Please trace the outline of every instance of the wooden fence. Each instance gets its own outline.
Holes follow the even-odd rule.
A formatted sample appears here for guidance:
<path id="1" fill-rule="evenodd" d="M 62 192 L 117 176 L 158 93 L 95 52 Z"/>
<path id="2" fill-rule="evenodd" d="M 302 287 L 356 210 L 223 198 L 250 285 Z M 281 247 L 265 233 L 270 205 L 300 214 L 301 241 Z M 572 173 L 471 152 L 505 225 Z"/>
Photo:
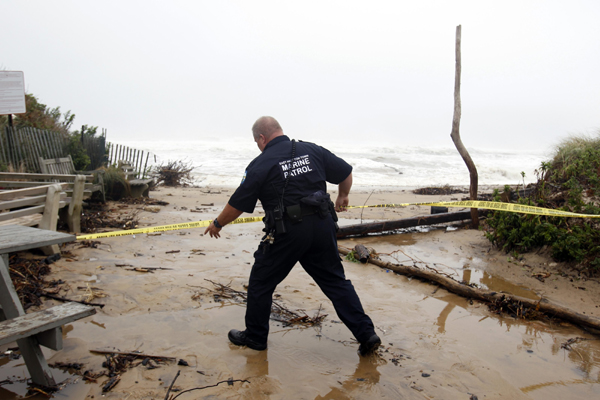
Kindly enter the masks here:
<path id="1" fill-rule="evenodd" d="M 90 164 L 87 169 L 90 170 L 95 170 L 103 166 L 106 166 L 108 161 L 107 157 L 106 140 L 106 131 L 103 129 L 102 135 L 96 136 L 91 136 L 83 134 L 83 129 L 82 127 L 81 141 L 82 145 L 90 159 Z"/>
<path id="2" fill-rule="evenodd" d="M 68 138 L 59 133 L 31 128 L 23 128 L 19 129 L 7 127 L 4 131 L 0 131 L 0 162 L 4 168 L 12 167 L 13 171 L 21 171 L 31 173 L 38 173 L 42 171 L 39 165 L 39 157 L 46 158 L 56 158 L 66 156 L 67 150 Z"/>
<path id="3" fill-rule="evenodd" d="M 110 165 L 118 165 L 120 161 L 126 162 L 132 166 L 135 171 L 138 178 L 143 179 L 149 177 L 151 167 L 157 163 L 156 155 L 122 145 L 111 143 L 107 144 L 108 161 Z"/>
<path id="4" fill-rule="evenodd" d="M 0 130 L 0 170 L 10 168 L 15 171 L 30 173 L 40 173 L 39 156 L 45 159 L 66 157 L 68 153 L 68 144 L 69 138 L 65 135 L 55 132 L 33 128 L 15 128 L 7 127 L 4 131 Z M 150 174 L 150 170 L 156 163 L 156 155 L 121 145 L 106 142 L 106 133 L 104 130 L 100 136 L 93 136 L 81 135 L 81 141 L 91 162 L 87 169 L 92 170 L 108 165 L 118 166 L 120 160 L 132 165 L 138 178 L 144 179 Z"/>

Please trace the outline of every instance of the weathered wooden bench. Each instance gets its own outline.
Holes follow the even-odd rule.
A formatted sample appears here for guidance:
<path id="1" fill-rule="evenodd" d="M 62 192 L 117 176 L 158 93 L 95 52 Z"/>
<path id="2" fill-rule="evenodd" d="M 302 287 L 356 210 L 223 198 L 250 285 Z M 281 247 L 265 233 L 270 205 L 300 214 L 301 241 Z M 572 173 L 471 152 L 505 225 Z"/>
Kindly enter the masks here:
<path id="1" fill-rule="evenodd" d="M 62 176 L 84 175 L 88 184 L 86 190 L 90 191 L 90 198 L 92 193 L 99 192 L 101 196 L 102 201 L 106 202 L 102 171 L 76 171 L 70 154 L 67 157 L 47 159 L 39 158 L 39 163 L 42 174 L 55 176 L 52 181 L 61 182 Z"/>
<path id="2" fill-rule="evenodd" d="M 56 350 L 61 350 L 63 346 L 62 337 L 62 325 L 66 324 L 96 313 L 93 307 L 77 303 L 68 303 L 47 309 L 26 314 L 9 275 L 9 253 L 41 247 L 48 247 L 75 240 L 75 236 L 59 232 L 14 225 L 12 226 L 0 226 L 0 322 L 0 346 L 16 341 L 34 383 L 43 386 L 54 386 L 56 383 L 41 350 L 40 345 Z"/>
<path id="3" fill-rule="evenodd" d="M 57 175 L 14 173 L 0 173 L 0 188 L 5 189 L 4 194 L 0 194 L 0 213 L 5 210 L 5 214 L 0 214 L 0 225 L 13 224 L 29 226 L 37 225 L 42 218 L 38 215 L 39 209 L 20 210 L 20 215 L 15 212 L 7 214 L 6 210 L 23 206 L 19 203 L 15 204 L 9 203 L 2 204 L 2 200 L 16 199 L 20 197 L 29 200 L 27 205 L 33 205 L 28 197 L 36 195 L 42 195 L 43 189 L 34 189 L 52 185 L 52 180 L 59 176 L 61 189 L 64 193 L 57 212 L 59 217 L 66 222 L 71 232 L 81 233 L 80 223 L 84 196 L 91 196 L 90 184 L 85 182 L 91 176 L 75 175 Z M 48 221 L 48 225 L 39 226 L 44 229 L 56 230 L 56 219 Z M 28 217 L 11 222 L 5 222 L 18 217 Z M 33 189 L 28 191 L 25 189 Z"/>
<path id="4" fill-rule="evenodd" d="M 61 184 L 53 184 L 21 189 L 0 191 L 0 226 L 14 225 L 27 226 L 35 226 L 52 231 L 56 231 L 58 218 L 60 209 L 66 207 L 69 203 L 67 196 Z M 58 252 L 58 247 L 55 245 L 48 247 L 43 247 L 44 253 L 48 255 L 54 254 Z"/>
<path id="5" fill-rule="evenodd" d="M 131 189 L 131 196 L 134 198 L 145 197 L 149 197 L 149 191 L 154 185 L 154 179 L 137 179 L 137 173 L 133 167 L 128 161 L 120 160 L 118 163 L 118 167 L 123 171 Z"/>

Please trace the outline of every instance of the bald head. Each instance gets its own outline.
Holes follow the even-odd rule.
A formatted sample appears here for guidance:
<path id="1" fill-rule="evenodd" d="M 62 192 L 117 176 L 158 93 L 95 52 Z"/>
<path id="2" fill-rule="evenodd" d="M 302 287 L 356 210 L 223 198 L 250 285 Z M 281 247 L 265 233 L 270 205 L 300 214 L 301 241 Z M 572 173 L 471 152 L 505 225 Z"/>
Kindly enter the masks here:
<path id="1" fill-rule="evenodd" d="M 278 136 L 283 135 L 282 129 L 277 120 L 272 117 L 268 116 L 263 116 L 257 120 L 254 124 L 252 128 L 253 135 L 255 140 L 259 139 L 261 135 L 265 138 L 267 142 L 273 138 Z"/>

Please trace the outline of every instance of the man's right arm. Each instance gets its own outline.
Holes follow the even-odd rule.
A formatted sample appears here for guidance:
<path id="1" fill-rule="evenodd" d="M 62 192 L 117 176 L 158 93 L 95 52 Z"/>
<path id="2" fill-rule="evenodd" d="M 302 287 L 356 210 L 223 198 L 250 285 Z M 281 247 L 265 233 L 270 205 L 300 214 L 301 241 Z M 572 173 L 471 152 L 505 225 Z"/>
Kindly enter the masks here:
<path id="1" fill-rule="evenodd" d="M 227 203 L 223 210 L 216 219 L 221 227 L 217 227 L 213 221 L 205 230 L 204 234 L 210 234 L 211 237 L 219 238 L 222 227 L 238 218 L 243 212 L 235 208 L 228 204 Z"/>

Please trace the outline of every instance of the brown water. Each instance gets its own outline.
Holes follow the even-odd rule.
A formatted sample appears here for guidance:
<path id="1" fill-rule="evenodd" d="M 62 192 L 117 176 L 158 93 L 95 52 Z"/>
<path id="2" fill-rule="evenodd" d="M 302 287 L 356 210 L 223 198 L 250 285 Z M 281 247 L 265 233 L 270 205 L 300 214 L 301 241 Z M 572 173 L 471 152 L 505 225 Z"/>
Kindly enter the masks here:
<path id="1" fill-rule="evenodd" d="M 92 255 L 96 260 L 89 262 L 88 275 L 97 275 L 95 285 L 111 287 L 114 292 L 103 311 L 88 319 L 69 325 L 65 331 L 65 350 L 55 353 L 49 351 L 50 361 L 83 361 L 88 369 L 101 370 L 102 357 L 89 353 L 90 349 L 114 348 L 124 351 L 139 350 L 148 354 L 172 356 L 189 361 L 190 368 L 169 364 L 153 370 L 137 367 L 123 374 L 122 380 L 108 398 L 162 399 L 177 370 L 182 370 L 175 387 L 187 389 L 210 385 L 229 379 L 246 379 L 249 383 L 225 384 L 184 394 L 179 399 L 211 398 L 242 399 L 397 399 L 468 399 L 472 393 L 480 399 L 600 399 L 600 340 L 568 324 L 552 325 L 537 321 L 522 321 L 489 313 L 485 305 L 456 296 L 434 286 L 368 265 L 345 263 L 347 274 L 354 284 L 383 341 L 382 349 L 377 356 L 362 358 L 356 354 L 357 345 L 346 328 L 339 322 L 331 305 L 301 268 L 296 268 L 276 291 L 289 309 L 303 309 L 309 315 L 314 315 L 321 305 L 328 316 L 320 327 L 291 328 L 272 321 L 268 351 L 260 352 L 234 346 L 227 341 L 226 334 L 230 328 L 243 328 L 244 304 L 215 303 L 210 295 L 202 295 L 199 301 L 190 299 L 202 286 L 210 287 L 204 277 L 241 289 L 246 279 L 254 243 L 239 242 L 233 237 L 219 242 L 221 254 L 214 263 L 185 252 L 175 255 L 146 251 L 145 266 L 169 266 L 173 271 L 143 275 L 124 272 L 113 265 L 127 256 L 126 250 L 96 250 Z M 437 269 L 497 291 L 502 290 L 532 298 L 538 295 L 525 288 L 485 273 L 485 264 L 475 250 L 444 245 L 434 233 L 410 233 L 402 235 L 367 238 L 359 241 L 393 258 L 419 262 L 425 260 Z M 83 399 L 87 393 L 101 398 L 98 386 L 84 383 L 74 376 L 55 370 L 56 380 L 73 379 L 55 398 Z M 26 375 L 22 361 L 0 358 L 0 380 Z M 0 386 L 0 399 L 15 399 L 24 394 L 25 383 L 13 383 Z M 198 248 L 197 237 L 173 235 L 162 239 L 181 249 Z M 587 339 L 574 344 L 572 352 L 561 348 L 561 344 L 574 337 Z M 156 239 L 142 237 L 143 243 L 149 250 Z M 351 248 L 358 241 L 344 240 L 341 245 Z"/>

